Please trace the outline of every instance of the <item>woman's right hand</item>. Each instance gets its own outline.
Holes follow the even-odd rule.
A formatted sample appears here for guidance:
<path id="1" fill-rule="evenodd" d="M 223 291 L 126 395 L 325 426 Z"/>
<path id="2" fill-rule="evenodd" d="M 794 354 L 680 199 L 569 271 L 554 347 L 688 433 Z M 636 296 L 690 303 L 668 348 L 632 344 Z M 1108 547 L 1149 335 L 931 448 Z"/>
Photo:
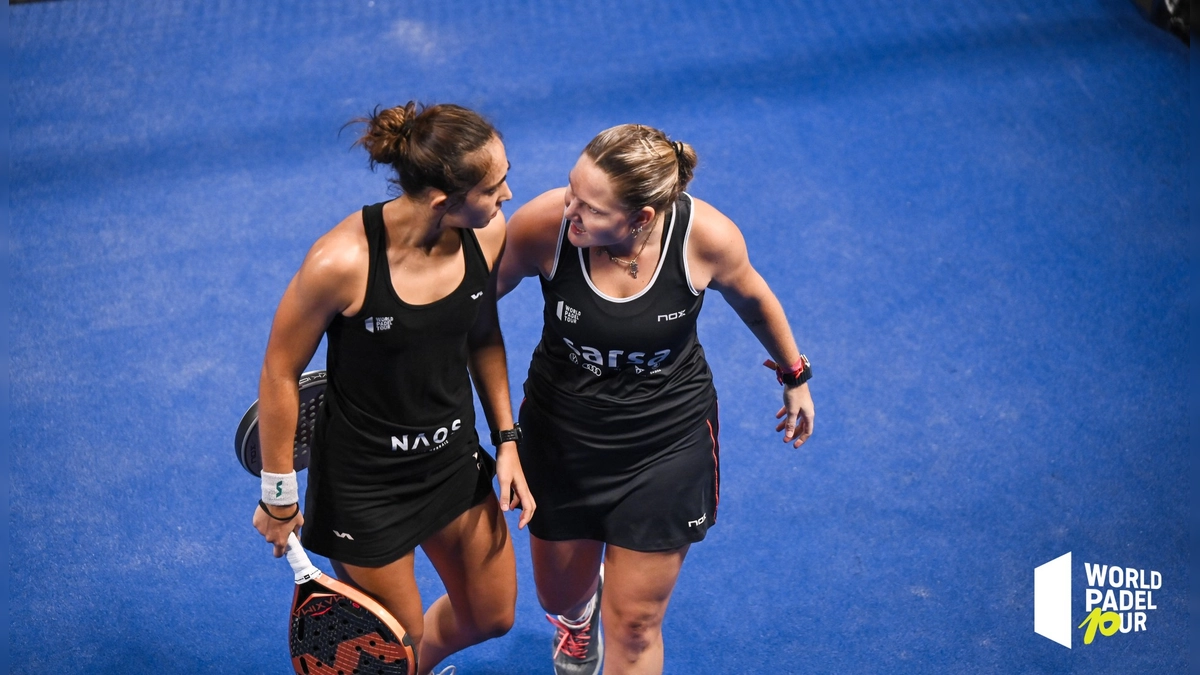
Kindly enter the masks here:
<path id="1" fill-rule="evenodd" d="M 297 504 L 283 506 L 267 506 L 271 511 L 271 516 L 266 513 L 261 505 L 256 507 L 253 519 L 254 526 L 274 548 L 274 556 L 278 558 L 283 556 L 286 551 L 289 534 L 295 532 L 298 536 L 304 520 L 301 510 Z M 294 512 L 294 517 L 286 520 L 278 520 L 278 518 L 287 516 Z"/>

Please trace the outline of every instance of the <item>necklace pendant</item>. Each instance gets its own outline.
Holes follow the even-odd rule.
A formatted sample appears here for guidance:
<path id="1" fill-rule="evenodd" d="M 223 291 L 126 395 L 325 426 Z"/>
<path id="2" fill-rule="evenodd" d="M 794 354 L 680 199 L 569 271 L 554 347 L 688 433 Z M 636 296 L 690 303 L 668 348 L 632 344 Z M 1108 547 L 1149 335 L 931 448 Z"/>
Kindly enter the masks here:
<path id="1" fill-rule="evenodd" d="M 632 277 L 636 280 L 638 272 L 638 264 L 636 261 L 632 261 L 629 265 L 629 271 Z"/>

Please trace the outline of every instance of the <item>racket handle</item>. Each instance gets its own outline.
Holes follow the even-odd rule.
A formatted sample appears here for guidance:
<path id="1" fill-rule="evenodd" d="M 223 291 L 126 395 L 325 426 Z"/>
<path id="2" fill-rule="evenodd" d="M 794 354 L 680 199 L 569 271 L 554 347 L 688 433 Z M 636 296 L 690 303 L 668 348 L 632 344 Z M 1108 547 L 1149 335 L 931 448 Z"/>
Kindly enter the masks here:
<path id="1" fill-rule="evenodd" d="M 287 559 L 294 572 L 296 585 L 324 575 L 321 571 L 312 564 L 296 535 L 294 532 L 288 534 Z"/>

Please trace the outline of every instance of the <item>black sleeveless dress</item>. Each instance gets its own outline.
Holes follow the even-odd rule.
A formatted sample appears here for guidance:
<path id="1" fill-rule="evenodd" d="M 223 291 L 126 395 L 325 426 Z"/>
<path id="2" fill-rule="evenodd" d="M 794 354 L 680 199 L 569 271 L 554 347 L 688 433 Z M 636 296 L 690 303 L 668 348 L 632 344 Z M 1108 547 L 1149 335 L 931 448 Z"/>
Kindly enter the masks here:
<path id="1" fill-rule="evenodd" d="M 302 542 L 307 549 L 338 561 L 361 566 L 381 566 L 400 558 L 490 493 L 495 464 L 478 442 L 468 360 L 467 334 L 474 324 L 490 272 L 473 230 L 460 230 L 465 271 L 460 285 L 447 296 L 427 305 L 410 305 L 399 298 L 391 281 L 382 203 L 363 207 L 363 221 L 369 249 L 368 283 L 364 305 L 354 317 L 336 316 L 328 327 L 326 400 L 317 422 L 307 487 Z"/>
<path id="2" fill-rule="evenodd" d="M 555 263 L 549 278 L 540 278 L 545 305 L 543 334 L 531 361 L 520 416 L 525 438 L 520 448 L 522 467 L 538 506 L 529 527 L 532 534 L 546 540 L 593 539 L 640 551 L 668 550 L 703 539 L 716 517 L 719 494 L 719 458 L 717 404 L 711 374 L 696 335 L 696 321 L 705 293 L 693 290 L 687 270 L 686 247 L 693 213 L 691 197 L 684 193 L 664 221 L 661 259 L 647 288 L 628 298 L 611 298 L 600 292 L 591 281 L 586 252 L 571 245 L 563 222 Z"/>

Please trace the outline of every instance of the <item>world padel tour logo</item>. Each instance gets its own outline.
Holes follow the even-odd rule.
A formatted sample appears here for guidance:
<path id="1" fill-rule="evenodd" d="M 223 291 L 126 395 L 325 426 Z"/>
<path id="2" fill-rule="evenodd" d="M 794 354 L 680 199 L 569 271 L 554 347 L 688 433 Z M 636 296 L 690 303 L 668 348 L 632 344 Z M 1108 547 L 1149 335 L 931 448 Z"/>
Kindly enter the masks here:
<path id="1" fill-rule="evenodd" d="M 1090 645 L 1097 639 L 1111 637 L 1118 633 L 1138 633 L 1153 629 L 1152 612 L 1158 609 L 1155 593 L 1162 588 L 1163 581 L 1161 572 L 1142 568 L 1083 562 L 1083 573 L 1087 585 L 1082 601 L 1082 622 L 1076 625 L 1073 618 L 1072 569 L 1072 556 L 1069 552 L 1034 569 L 1034 590 L 1035 632 L 1070 649 L 1075 631 L 1082 631 L 1083 645 Z"/>

